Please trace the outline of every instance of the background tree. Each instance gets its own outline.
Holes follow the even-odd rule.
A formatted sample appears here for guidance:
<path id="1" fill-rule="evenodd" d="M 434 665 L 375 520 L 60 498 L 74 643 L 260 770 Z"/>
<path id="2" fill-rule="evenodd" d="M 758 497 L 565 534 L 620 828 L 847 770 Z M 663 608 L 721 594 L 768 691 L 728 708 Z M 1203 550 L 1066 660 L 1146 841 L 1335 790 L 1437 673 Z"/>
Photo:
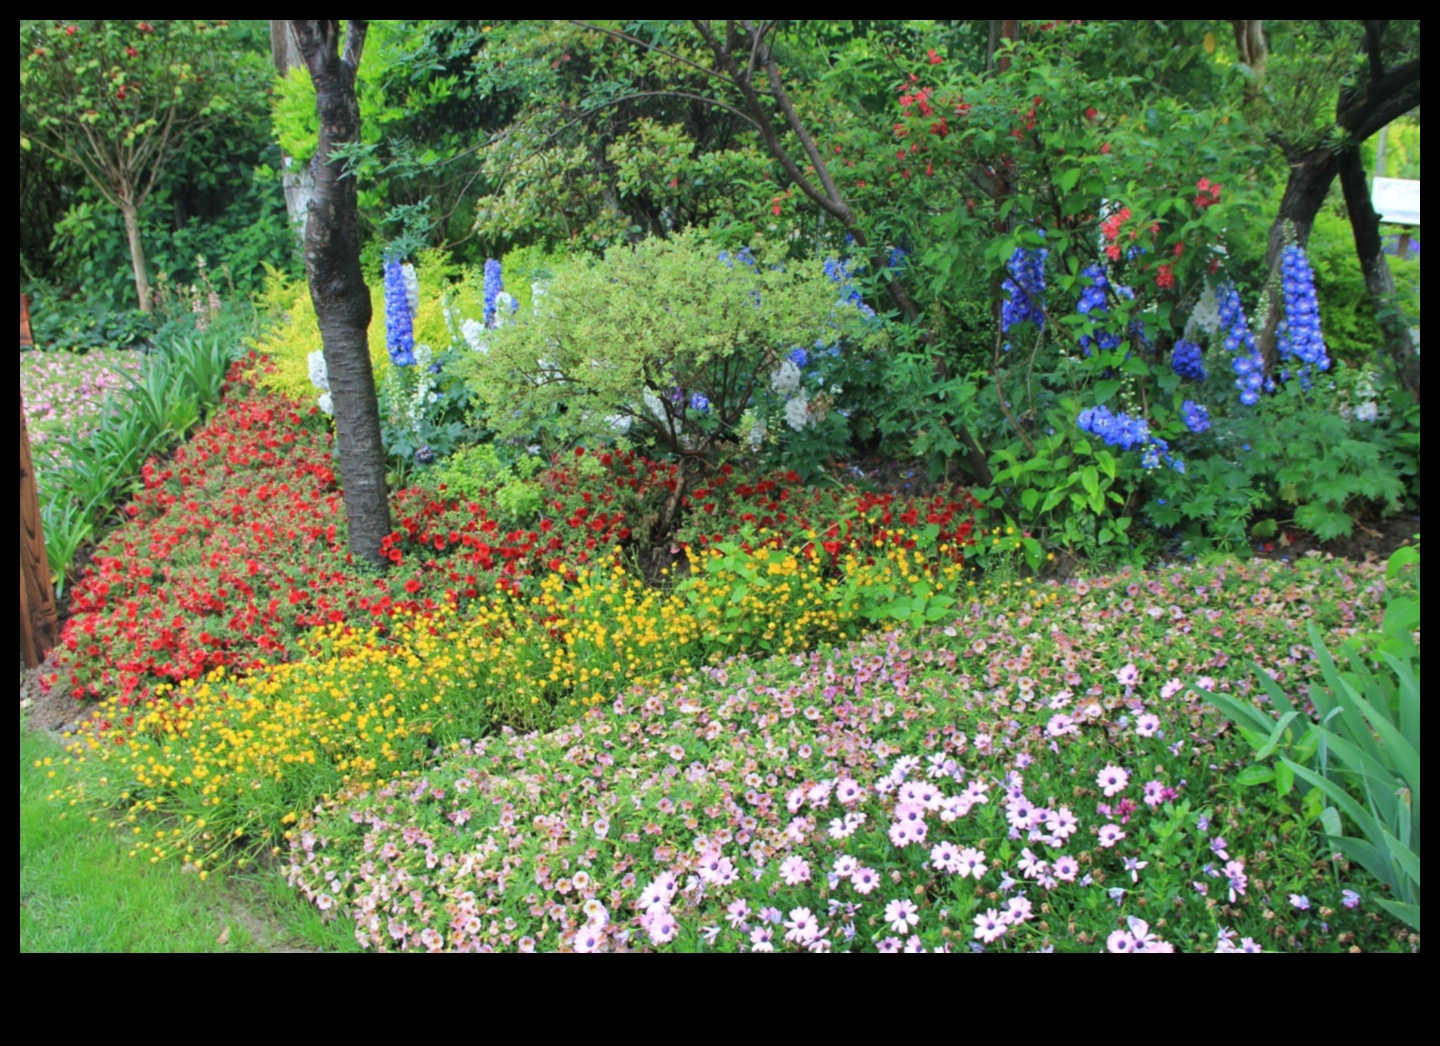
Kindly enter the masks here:
<path id="1" fill-rule="evenodd" d="M 303 250 L 305 223 L 314 186 L 313 173 L 306 157 L 295 157 L 282 148 L 281 176 L 288 218 Z M 305 62 L 289 20 L 270 20 L 271 55 L 278 77 L 286 78 L 292 69 L 305 69 Z"/>
<path id="2" fill-rule="evenodd" d="M 123 219 L 139 308 L 148 313 L 152 307 L 150 278 L 141 233 L 140 211 L 184 141 L 264 89 L 255 65 L 235 62 L 229 42 L 221 38 L 229 23 L 197 21 L 130 22 L 97 20 L 71 23 L 22 23 L 21 85 L 22 150 L 37 146 L 60 160 L 78 166 L 107 202 L 119 210 Z"/>
<path id="3" fill-rule="evenodd" d="M 1364 20 L 1348 22 L 1313 21 L 1288 26 L 1268 43 L 1252 22 L 1242 32 L 1247 57 L 1258 77 L 1263 72 L 1265 90 L 1250 94 L 1270 122 L 1269 138 L 1285 158 L 1288 174 L 1267 244 L 1266 264 L 1274 282 L 1286 243 L 1306 244 L 1316 217 L 1337 177 L 1341 178 L 1360 262 L 1387 348 L 1410 392 L 1418 398 L 1418 367 L 1409 333 L 1394 307 L 1392 279 L 1383 253 L 1359 146 L 1390 123 L 1420 104 L 1421 59 L 1419 21 Z M 1259 344 L 1266 359 L 1273 359 L 1277 327 L 1281 317 L 1281 295 L 1272 293 Z"/>
<path id="4" fill-rule="evenodd" d="M 366 21 L 351 19 L 342 38 L 339 20 L 295 20 L 290 23 L 314 85 L 320 136 L 313 160 L 314 187 L 305 234 L 305 261 L 308 281 L 320 331 L 334 411 L 350 550 L 357 561 L 383 566 L 381 543 L 391 527 L 386 485 L 386 465 L 374 376 L 368 352 L 368 328 L 373 312 L 361 265 L 356 179 L 346 172 L 346 150 L 360 142 L 360 113 L 356 93 L 356 76 L 365 43 Z"/>

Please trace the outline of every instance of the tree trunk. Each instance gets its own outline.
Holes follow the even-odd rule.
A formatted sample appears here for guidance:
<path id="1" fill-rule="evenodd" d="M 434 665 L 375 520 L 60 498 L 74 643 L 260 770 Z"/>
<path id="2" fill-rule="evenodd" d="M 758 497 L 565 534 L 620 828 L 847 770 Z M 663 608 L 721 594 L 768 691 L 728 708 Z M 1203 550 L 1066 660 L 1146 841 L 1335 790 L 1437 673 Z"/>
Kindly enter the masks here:
<path id="1" fill-rule="evenodd" d="M 361 270 L 356 179 L 345 176 L 342 161 L 331 154 L 336 147 L 359 142 L 360 118 L 354 83 L 367 24 L 361 20 L 350 21 L 343 59 L 337 52 L 340 34 L 338 20 L 296 20 L 292 24 L 315 86 L 320 133 L 315 165 L 315 190 L 306 227 L 304 255 L 309 285 L 319 325 L 332 398 L 351 553 L 356 561 L 379 567 L 386 563 L 380 544 L 391 528 L 386 485 L 386 462 L 382 440 L 375 382 L 369 355 L 367 331 L 372 315 L 370 294 Z"/>
<path id="2" fill-rule="evenodd" d="M 297 236 L 297 246 L 303 249 L 310 200 L 314 192 L 314 176 L 309 164 L 300 163 L 282 150 L 282 185 L 290 226 Z M 285 76 L 291 68 L 306 68 L 305 60 L 300 51 L 297 39 L 288 20 L 270 20 L 272 59 L 279 75 Z"/>
<path id="3" fill-rule="evenodd" d="M 1337 173 L 1336 154 L 1330 146 L 1323 145 L 1303 153 L 1293 153 L 1288 156 L 1290 172 L 1277 215 L 1270 228 L 1266 254 L 1268 307 L 1259 334 L 1258 347 L 1268 371 L 1275 362 L 1278 324 L 1283 317 L 1283 296 L 1278 292 L 1282 250 L 1290 243 L 1306 246 L 1316 216 Z"/>
<path id="4" fill-rule="evenodd" d="M 1393 280 L 1379 233 L 1380 217 L 1373 207 L 1369 184 L 1358 147 L 1341 150 L 1338 156 L 1339 175 L 1359 261 L 1388 356 L 1402 385 L 1418 403 L 1420 396 L 1420 359 L 1407 327 L 1395 303 Z"/>
<path id="5" fill-rule="evenodd" d="M 150 314 L 153 309 L 146 259 L 139 231 L 138 208 L 130 199 L 121 197 L 121 208 L 130 252 L 139 308 L 144 313 Z"/>
<path id="6" fill-rule="evenodd" d="M 44 540 L 25 417 L 22 391 L 20 406 L 20 611 L 21 653 L 27 668 L 37 668 L 55 643 L 58 627 L 54 593 Z"/>

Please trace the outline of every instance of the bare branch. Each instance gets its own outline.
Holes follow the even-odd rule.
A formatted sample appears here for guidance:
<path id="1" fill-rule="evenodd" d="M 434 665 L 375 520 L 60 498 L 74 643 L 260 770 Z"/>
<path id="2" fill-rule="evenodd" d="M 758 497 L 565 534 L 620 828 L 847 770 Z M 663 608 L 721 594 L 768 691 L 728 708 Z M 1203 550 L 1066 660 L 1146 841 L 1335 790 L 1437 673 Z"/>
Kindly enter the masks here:
<path id="1" fill-rule="evenodd" d="M 1358 141 L 1366 140 L 1387 124 L 1420 104 L 1420 83 L 1421 61 L 1417 58 L 1396 69 L 1389 71 L 1378 80 L 1370 84 L 1354 105 L 1349 105 L 1337 112 L 1336 123 Z"/>

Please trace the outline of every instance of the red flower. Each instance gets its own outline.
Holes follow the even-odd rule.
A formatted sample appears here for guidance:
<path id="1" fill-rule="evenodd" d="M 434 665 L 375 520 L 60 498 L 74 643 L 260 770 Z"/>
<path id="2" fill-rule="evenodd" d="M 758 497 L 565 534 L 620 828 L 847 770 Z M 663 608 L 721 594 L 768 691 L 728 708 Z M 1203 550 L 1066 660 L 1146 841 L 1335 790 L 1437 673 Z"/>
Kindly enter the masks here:
<path id="1" fill-rule="evenodd" d="M 419 591 L 422 586 L 419 580 L 415 578 L 408 579 L 404 585 L 406 592 L 413 595 Z"/>
<path id="2" fill-rule="evenodd" d="M 1092 120 L 1092 121 L 1098 118 L 1098 111 L 1093 107 L 1087 107 L 1084 113 L 1087 119 Z"/>
<path id="3" fill-rule="evenodd" d="M 1219 202 L 1222 186 L 1218 183 L 1213 183 L 1206 177 L 1201 177 L 1197 183 L 1198 193 L 1193 202 L 1198 209 L 1204 210 Z"/>
<path id="4" fill-rule="evenodd" d="M 1163 264 L 1158 267 L 1155 279 L 1156 284 L 1159 288 L 1168 290 L 1176 288 L 1176 280 L 1173 274 L 1173 265 L 1169 264 Z"/>
<path id="5" fill-rule="evenodd" d="M 77 31 L 77 26 L 71 25 L 65 28 L 64 32 L 67 37 L 73 37 Z"/>
<path id="6" fill-rule="evenodd" d="M 941 64 L 943 58 L 933 49 L 929 49 L 927 56 L 928 64 L 933 65 Z"/>

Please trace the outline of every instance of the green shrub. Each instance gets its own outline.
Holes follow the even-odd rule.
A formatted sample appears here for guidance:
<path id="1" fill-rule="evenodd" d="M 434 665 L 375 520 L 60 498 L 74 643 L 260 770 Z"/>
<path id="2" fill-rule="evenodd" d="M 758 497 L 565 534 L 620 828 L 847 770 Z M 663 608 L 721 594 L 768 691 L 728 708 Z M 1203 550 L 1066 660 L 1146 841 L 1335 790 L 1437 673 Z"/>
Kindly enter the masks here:
<path id="1" fill-rule="evenodd" d="M 834 401 L 826 391 L 809 398 L 786 356 L 796 348 L 835 343 L 848 332 L 865 339 L 855 307 L 837 305 L 838 290 L 818 264 L 787 263 L 782 269 L 778 251 L 720 253 L 699 234 L 690 233 L 610 250 L 601 263 L 568 265 L 557 272 L 538 308 L 491 333 L 486 352 L 471 355 L 466 371 L 499 435 L 521 443 L 562 444 L 650 438 L 674 452 L 714 459 L 760 432 L 778 430 L 781 415 L 797 433 L 825 419 Z"/>

